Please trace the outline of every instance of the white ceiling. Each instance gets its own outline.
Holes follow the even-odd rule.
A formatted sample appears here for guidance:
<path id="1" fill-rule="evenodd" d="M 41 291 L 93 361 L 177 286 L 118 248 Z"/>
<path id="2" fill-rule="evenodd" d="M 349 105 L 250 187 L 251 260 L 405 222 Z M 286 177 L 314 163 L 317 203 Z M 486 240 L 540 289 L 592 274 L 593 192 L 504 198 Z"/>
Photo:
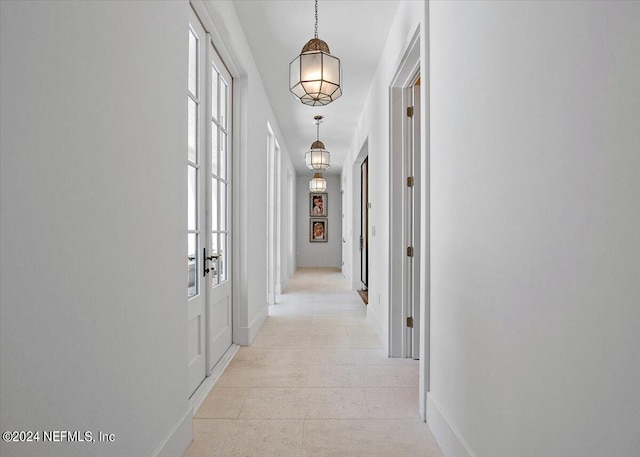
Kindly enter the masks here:
<path id="1" fill-rule="evenodd" d="M 398 5 L 398 0 L 320 0 L 318 4 L 318 37 L 328 43 L 332 54 L 341 60 L 343 76 L 343 96 L 325 107 L 313 107 L 304 105 L 292 97 L 288 88 L 289 64 L 300 52 L 305 43 L 314 36 L 314 0 L 235 0 L 234 5 L 261 76 L 277 121 L 284 137 L 277 140 L 285 143 L 299 176 L 312 176 L 311 170 L 307 169 L 304 162 L 305 153 L 316 138 L 316 128 L 312 117 L 317 114 L 325 116 L 320 128 L 320 139 L 331 153 L 331 165 L 326 174 L 340 173 L 385 42 Z"/>

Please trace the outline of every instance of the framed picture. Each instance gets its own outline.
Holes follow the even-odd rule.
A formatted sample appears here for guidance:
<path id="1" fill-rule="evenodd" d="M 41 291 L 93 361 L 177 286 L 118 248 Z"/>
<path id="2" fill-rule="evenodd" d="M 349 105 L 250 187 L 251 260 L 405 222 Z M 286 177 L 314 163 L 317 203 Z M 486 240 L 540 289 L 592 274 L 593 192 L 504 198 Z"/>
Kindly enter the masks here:
<path id="1" fill-rule="evenodd" d="M 310 212 L 310 216 L 316 216 L 314 217 L 323 216 L 327 216 L 327 203 L 328 197 L 327 193 L 310 193 L 309 196 Z"/>
<path id="2" fill-rule="evenodd" d="M 327 231 L 328 227 L 328 218 L 310 218 L 310 242 L 327 242 L 328 235 Z"/>

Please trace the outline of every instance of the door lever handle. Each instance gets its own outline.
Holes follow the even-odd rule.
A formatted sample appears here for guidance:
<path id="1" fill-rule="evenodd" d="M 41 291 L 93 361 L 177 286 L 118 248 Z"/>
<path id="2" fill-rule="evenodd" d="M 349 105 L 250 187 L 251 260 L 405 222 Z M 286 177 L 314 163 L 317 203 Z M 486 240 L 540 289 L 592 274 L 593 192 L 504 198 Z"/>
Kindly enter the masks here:
<path id="1" fill-rule="evenodd" d="M 203 260 L 204 258 L 203 265 L 203 277 L 206 277 L 206 274 L 210 272 L 210 269 L 206 267 L 206 260 L 208 260 L 206 256 L 206 248 L 203 248 Z"/>

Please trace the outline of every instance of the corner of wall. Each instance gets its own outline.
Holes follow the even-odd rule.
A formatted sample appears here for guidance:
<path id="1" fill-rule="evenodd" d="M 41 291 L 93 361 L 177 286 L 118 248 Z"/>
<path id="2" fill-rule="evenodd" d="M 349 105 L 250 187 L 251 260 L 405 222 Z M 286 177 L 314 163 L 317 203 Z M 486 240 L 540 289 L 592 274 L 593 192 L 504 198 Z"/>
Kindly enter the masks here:
<path id="1" fill-rule="evenodd" d="M 442 409 L 431 393 L 427 393 L 427 423 L 443 453 L 448 457 L 477 457 L 463 437 L 461 433 L 452 421 Z"/>
<path id="2" fill-rule="evenodd" d="M 234 343 L 244 346 L 248 346 L 251 345 L 257 334 L 268 316 L 268 307 L 266 304 L 259 310 L 258 310 L 255 317 L 249 325 L 245 327 L 239 326 L 234 337 Z"/>

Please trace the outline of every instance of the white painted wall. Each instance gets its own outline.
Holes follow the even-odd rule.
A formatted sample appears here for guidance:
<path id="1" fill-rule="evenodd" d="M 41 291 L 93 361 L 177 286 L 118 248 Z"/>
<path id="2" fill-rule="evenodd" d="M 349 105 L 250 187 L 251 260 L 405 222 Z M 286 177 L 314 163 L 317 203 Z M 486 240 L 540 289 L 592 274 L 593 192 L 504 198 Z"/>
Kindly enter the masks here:
<path id="1" fill-rule="evenodd" d="M 297 233 L 296 224 L 298 211 L 297 210 L 297 178 L 293 164 L 288 154 L 283 157 L 280 171 L 281 183 L 280 201 L 282 210 L 280 223 L 281 229 L 280 256 L 281 261 L 279 266 L 280 270 L 280 282 L 278 289 L 280 293 L 284 290 L 290 277 L 297 268 L 297 256 L 295 255 L 297 242 Z"/>
<path id="2" fill-rule="evenodd" d="M 274 116 L 264 87 L 232 2 L 228 1 L 202 1 L 194 0 L 194 4 L 199 15 L 212 35 L 212 39 L 234 78 L 234 125 L 238 127 L 234 133 L 234 203 L 235 207 L 233 236 L 235 246 L 239 247 L 234 254 L 234 306 L 236 318 L 234 322 L 234 343 L 246 345 L 251 343 L 267 316 L 267 200 L 267 123 L 271 126 L 281 149 L 281 176 L 286 178 L 288 171 L 295 175 L 286 144 Z M 289 193 L 281 192 L 281 206 L 285 207 Z M 287 252 L 287 265 L 296 263 L 291 252 Z M 289 229 L 283 233 L 283 239 L 290 239 Z"/>
<path id="3" fill-rule="evenodd" d="M 352 284 L 359 283 L 359 268 L 354 265 L 359 259 L 359 220 L 353 214 L 359 212 L 360 189 L 359 184 L 360 163 L 357 159 L 364 143 L 368 140 L 369 171 L 369 197 L 371 204 L 369 216 L 369 304 L 367 308 L 368 317 L 384 345 L 388 346 L 389 298 L 389 223 L 390 219 L 389 198 L 390 143 L 389 138 L 389 88 L 400 61 L 424 15 L 425 6 L 424 2 L 402 1 L 399 6 L 383 52 L 359 122 L 353 137 L 342 174 L 343 185 L 350 206 L 345 218 L 347 239 L 350 264 L 346 270 L 348 277 Z"/>
<path id="4" fill-rule="evenodd" d="M 191 439 L 191 416 L 187 387 L 186 275 L 186 177 L 185 168 L 186 126 L 187 4 L 183 2 L 2 2 L 0 13 L 0 147 L 1 153 L 0 286 L 0 430 L 60 430 L 114 433 L 114 443 L 0 443 L 2 456 L 181 456 Z"/>
<path id="5" fill-rule="evenodd" d="M 429 423 L 447 457 L 471 456 L 496 457 L 640 456 L 640 358 L 637 351 L 640 346 L 640 106 L 638 102 L 640 74 L 640 4 L 636 2 L 430 2 L 432 211 L 431 384 L 428 407 Z"/>
<path id="6" fill-rule="evenodd" d="M 330 267 L 341 268 L 342 246 L 342 225 L 341 208 L 340 177 L 336 175 L 323 175 L 327 182 L 328 206 L 328 237 L 327 242 L 309 242 L 310 219 L 309 212 L 309 185 L 312 175 L 308 176 L 300 176 L 297 182 L 297 262 L 299 267 Z"/>

